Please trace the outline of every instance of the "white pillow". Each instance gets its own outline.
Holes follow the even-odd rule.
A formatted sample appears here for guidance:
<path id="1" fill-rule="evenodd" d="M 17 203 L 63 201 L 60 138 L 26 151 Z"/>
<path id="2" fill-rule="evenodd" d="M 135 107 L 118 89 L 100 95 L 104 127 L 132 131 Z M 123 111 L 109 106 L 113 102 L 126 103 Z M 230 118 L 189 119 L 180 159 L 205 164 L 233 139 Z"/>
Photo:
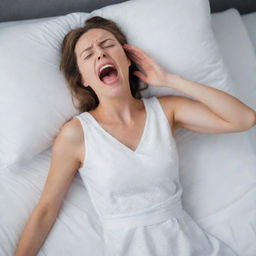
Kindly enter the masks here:
<path id="1" fill-rule="evenodd" d="M 77 14 L 75 13 L 50 19 L 45 21 L 25 22 L 16 26 L 5 26 L 0 29 L 0 93 L 0 169 L 20 161 L 28 160 L 40 152 L 51 146 L 53 139 L 62 125 L 78 112 L 72 104 L 71 95 L 63 76 L 59 71 L 60 53 L 60 45 L 65 34 L 71 29 L 81 25 L 81 19 L 85 19 L 87 15 L 83 13 Z"/>
<path id="2" fill-rule="evenodd" d="M 250 101 L 250 104 L 255 104 L 252 106 L 256 106 L 256 81 L 255 77 L 256 71 L 256 24 L 256 12 L 252 13 L 246 14 L 241 16 L 243 22 L 245 26 L 247 32 L 251 40 L 250 42 L 250 46 L 248 45 L 248 49 L 254 48 L 254 55 L 251 50 L 250 52 L 250 56 L 251 62 L 246 67 L 249 69 L 253 70 L 253 73 L 248 77 L 250 80 L 251 86 L 245 86 L 246 93 L 248 97 L 248 101 Z M 254 133 L 254 141 L 256 141 L 256 128 L 255 126 Z M 244 48 L 242 50 L 246 52 L 247 48 Z M 256 143 L 254 143 L 254 144 L 256 148 Z M 256 109 L 256 107 L 253 108 Z"/>
<path id="3" fill-rule="evenodd" d="M 6 27 L 12 27 L 18 25 L 31 23 L 41 21 L 39 22 L 44 21 L 45 21 L 59 17 L 60 16 L 55 16 L 57 17 L 50 17 L 42 18 L 34 19 L 18 20 L 14 21 L 0 22 L 0 29 Z"/>
<path id="4" fill-rule="evenodd" d="M 88 18 L 98 15 L 115 21 L 121 28 L 127 36 L 129 43 L 141 48 L 149 54 L 167 70 L 172 73 L 176 73 L 192 80 L 211 85 L 214 87 L 227 91 L 231 88 L 228 83 L 229 77 L 220 54 L 217 43 L 211 28 L 211 20 L 210 9 L 208 1 L 202 0 L 154 0 L 150 1 L 146 0 L 138 0 L 136 1 L 128 1 L 118 4 L 112 5 L 93 11 Z M 168 94 L 184 95 L 183 93 L 167 88 L 150 86 L 148 90 L 141 93 L 145 96 L 153 95 L 158 96 Z"/>
<path id="5" fill-rule="evenodd" d="M 256 12 L 252 12 L 254 13 L 245 14 L 241 16 L 242 18 L 242 20 L 247 30 L 254 47 L 256 53 Z"/>
<path id="6" fill-rule="evenodd" d="M 247 104 L 251 107 L 256 109 L 256 81 L 255 77 L 256 69 L 256 59 L 253 46 L 239 13 L 236 9 L 231 9 L 227 11 L 227 15 L 217 14 L 216 13 L 216 17 L 219 15 L 221 19 L 216 19 L 213 25 L 213 30 L 218 30 L 220 25 L 225 26 L 225 29 L 223 29 L 216 35 L 220 38 L 220 43 L 223 44 L 221 48 L 221 52 L 224 57 L 226 63 L 230 70 L 229 70 L 235 82 L 233 85 L 239 96 L 241 100 Z M 238 49 L 239 45 L 240 50 L 234 54 L 234 49 Z M 230 36 L 225 33 L 228 27 Z M 245 76 L 240 74 L 244 74 L 248 69 L 248 74 Z M 231 19 L 233 22 L 231 27 L 230 25 Z M 236 36 L 236 40 L 235 42 L 233 36 Z M 223 42 L 223 38 L 225 38 L 225 43 Z M 229 58 L 225 58 L 228 54 Z"/>
<path id="7" fill-rule="evenodd" d="M 245 20 L 251 35 L 253 30 L 250 29 L 253 24 L 255 24 L 254 28 L 255 30 L 255 39 L 256 37 L 256 15 L 247 14 L 242 21 L 240 14 L 236 9 L 231 9 L 223 13 L 217 13 L 212 16 L 214 20 L 212 26 L 215 34 L 220 45 L 220 49 L 233 80 L 232 86 L 235 91 L 235 96 L 252 108 L 256 110 L 256 81 L 255 77 L 256 71 L 256 56 L 252 42 L 249 37 L 245 26 L 243 20 Z M 252 138 L 252 145 L 256 152 L 256 126 L 247 132 Z"/>
<path id="8" fill-rule="evenodd" d="M 246 76 L 249 81 L 251 85 L 252 86 L 244 86 L 244 90 L 246 91 L 247 99 L 248 97 L 248 102 L 253 105 L 255 110 L 256 108 L 256 81 L 255 77 L 256 71 L 256 12 L 251 13 L 247 14 L 241 16 L 241 17 L 247 31 L 243 33 L 247 32 L 250 38 L 248 46 L 247 46 L 250 52 L 251 53 L 248 52 L 249 56 L 246 58 L 250 59 L 250 62 L 246 65 L 247 69 L 253 70 Z M 254 133 L 253 132 L 254 137 L 253 141 L 255 142 L 256 140 L 256 127 L 253 129 Z M 247 47 L 243 48 L 242 47 L 242 51 L 247 51 Z M 254 53 L 250 50 L 253 46 L 254 50 Z M 256 142 L 255 144 L 254 142 L 255 149 L 256 147 Z"/>
<path id="9" fill-rule="evenodd" d="M 2 28 L 0 35 L 1 44 L 0 49 L 0 101 L 1 105 L 0 126 L 0 169 L 17 162 L 28 160 L 35 155 L 50 146 L 61 125 L 78 113 L 73 106 L 70 93 L 61 74 L 58 69 L 60 44 L 65 34 L 72 28 L 82 25 L 88 15 L 84 13 L 75 13 L 47 21 L 23 24 L 17 26 Z M 117 21 L 127 35 L 130 42 L 142 48 L 154 57 L 171 72 L 178 73 L 190 79 L 215 86 L 228 92 L 228 76 L 211 29 L 210 18 L 210 10 L 208 1 L 202 0 L 196 0 L 192 2 L 188 0 L 155 0 L 151 1 L 143 0 L 137 0 L 109 6 L 92 13 L 102 15 Z M 151 86 L 145 95 L 172 93 L 177 94 L 181 93 L 165 88 L 155 88 Z"/>

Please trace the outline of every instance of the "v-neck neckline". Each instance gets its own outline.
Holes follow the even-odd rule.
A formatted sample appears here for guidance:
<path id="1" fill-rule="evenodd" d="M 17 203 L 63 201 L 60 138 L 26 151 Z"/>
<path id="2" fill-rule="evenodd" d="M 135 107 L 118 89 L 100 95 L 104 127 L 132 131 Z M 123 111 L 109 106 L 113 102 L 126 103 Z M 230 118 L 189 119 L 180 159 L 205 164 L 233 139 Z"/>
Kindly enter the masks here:
<path id="1" fill-rule="evenodd" d="M 88 115 L 105 134 L 116 142 L 122 147 L 131 152 L 135 154 L 136 153 L 138 152 L 141 147 L 143 143 L 144 139 L 147 129 L 149 117 L 149 112 L 146 99 L 142 97 L 141 99 L 144 104 L 145 112 L 145 117 L 144 128 L 139 142 L 135 150 L 134 150 L 130 148 L 126 145 L 113 136 L 102 127 L 94 117 L 91 113 L 87 112 L 84 112 L 88 114 Z"/>

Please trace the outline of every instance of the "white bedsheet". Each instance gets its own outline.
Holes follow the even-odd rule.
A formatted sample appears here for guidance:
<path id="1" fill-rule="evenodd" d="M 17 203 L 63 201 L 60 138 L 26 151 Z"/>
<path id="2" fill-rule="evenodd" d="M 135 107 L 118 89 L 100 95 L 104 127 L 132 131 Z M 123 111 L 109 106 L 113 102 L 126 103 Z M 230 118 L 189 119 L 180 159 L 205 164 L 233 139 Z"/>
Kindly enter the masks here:
<path id="1" fill-rule="evenodd" d="M 7 173 L 0 173 L 0 204 L 1 208 L 0 221 L 0 256 L 12 255 L 12 252 L 17 242 L 21 229 L 38 200 L 46 179 L 50 163 L 51 151 L 51 147 L 37 156 L 30 162 L 25 165 L 16 165 L 9 168 Z M 101 246 L 100 227 L 98 224 L 98 220 L 90 201 L 86 190 L 81 181 L 79 172 L 75 177 L 68 193 L 64 201 L 61 209 L 53 228 L 49 234 L 45 243 L 39 255 L 55 256 L 58 255 L 69 255 L 81 256 L 88 255 L 88 251 L 93 256 L 103 255 Z"/>
<path id="2" fill-rule="evenodd" d="M 12 255 L 18 240 L 21 231 L 34 206 L 37 202 L 45 182 L 50 164 L 51 147 L 37 156 L 31 161 L 26 164 L 20 165 L 13 165 L 0 174 L 0 255 L 7 256 Z M 86 190 L 78 173 L 75 178 L 65 199 L 57 219 L 44 244 L 38 255 L 56 256 L 57 255 L 68 256 L 72 255 L 76 256 L 85 255 L 98 256 L 103 255 L 101 228 L 97 215 L 90 201 Z M 251 256 L 256 255 L 256 181 L 255 182 L 255 187 L 247 192 L 243 197 L 237 199 L 232 205 L 228 205 L 212 216 L 206 216 L 197 220 L 200 225 L 208 231 L 223 240 L 233 248 L 237 249 L 241 256 Z M 225 216 L 231 216 L 227 220 Z"/>

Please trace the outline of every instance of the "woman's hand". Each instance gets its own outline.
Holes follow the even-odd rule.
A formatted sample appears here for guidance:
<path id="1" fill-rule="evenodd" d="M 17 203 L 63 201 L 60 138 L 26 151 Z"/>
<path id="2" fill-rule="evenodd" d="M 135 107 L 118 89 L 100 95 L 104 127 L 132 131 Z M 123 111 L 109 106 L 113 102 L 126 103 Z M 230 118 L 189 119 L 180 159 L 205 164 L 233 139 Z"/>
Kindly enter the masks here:
<path id="1" fill-rule="evenodd" d="M 169 78 L 168 77 L 168 76 L 172 75 L 168 73 L 158 64 L 149 56 L 143 51 L 140 49 L 134 46 L 126 44 L 122 46 L 127 53 L 129 58 L 137 64 L 137 65 L 141 67 L 145 74 L 139 71 L 135 71 L 133 74 L 140 78 L 142 80 L 146 83 L 153 86 L 165 86 L 165 84 Z"/>

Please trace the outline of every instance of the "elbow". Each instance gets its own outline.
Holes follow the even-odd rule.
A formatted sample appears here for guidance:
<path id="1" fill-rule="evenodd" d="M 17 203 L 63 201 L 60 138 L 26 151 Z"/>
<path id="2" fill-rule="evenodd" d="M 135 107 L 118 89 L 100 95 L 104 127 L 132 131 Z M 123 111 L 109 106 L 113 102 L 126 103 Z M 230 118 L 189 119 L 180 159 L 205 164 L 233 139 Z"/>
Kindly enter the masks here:
<path id="1" fill-rule="evenodd" d="M 256 113 L 255 111 L 251 111 L 247 114 L 246 118 L 244 115 L 243 117 L 240 121 L 235 124 L 234 123 L 230 123 L 230 124 L 232 128 L 231 128 L 233 132 L 241 132 L 246 131 L 250 129 L 256 125 Z"/>
<path id="2" fill-rule="evenodd" d="M 256 124 L 256 111 L 253 110 L 252 112 L 251 119 L 249 123 L 249 128 L 247 129 L 249 129 L 255 126 Z"/>
<path id="3" fill-rule="evenodd" d="M 250 116 L 249 114 L 246 122 L 243 122 L 243 125 L 241 125 L 242 129 L 242 131 L 245 131 L 250 129 L 256 125 L 256 113 L 254 110 L 250 112 Z"/>

